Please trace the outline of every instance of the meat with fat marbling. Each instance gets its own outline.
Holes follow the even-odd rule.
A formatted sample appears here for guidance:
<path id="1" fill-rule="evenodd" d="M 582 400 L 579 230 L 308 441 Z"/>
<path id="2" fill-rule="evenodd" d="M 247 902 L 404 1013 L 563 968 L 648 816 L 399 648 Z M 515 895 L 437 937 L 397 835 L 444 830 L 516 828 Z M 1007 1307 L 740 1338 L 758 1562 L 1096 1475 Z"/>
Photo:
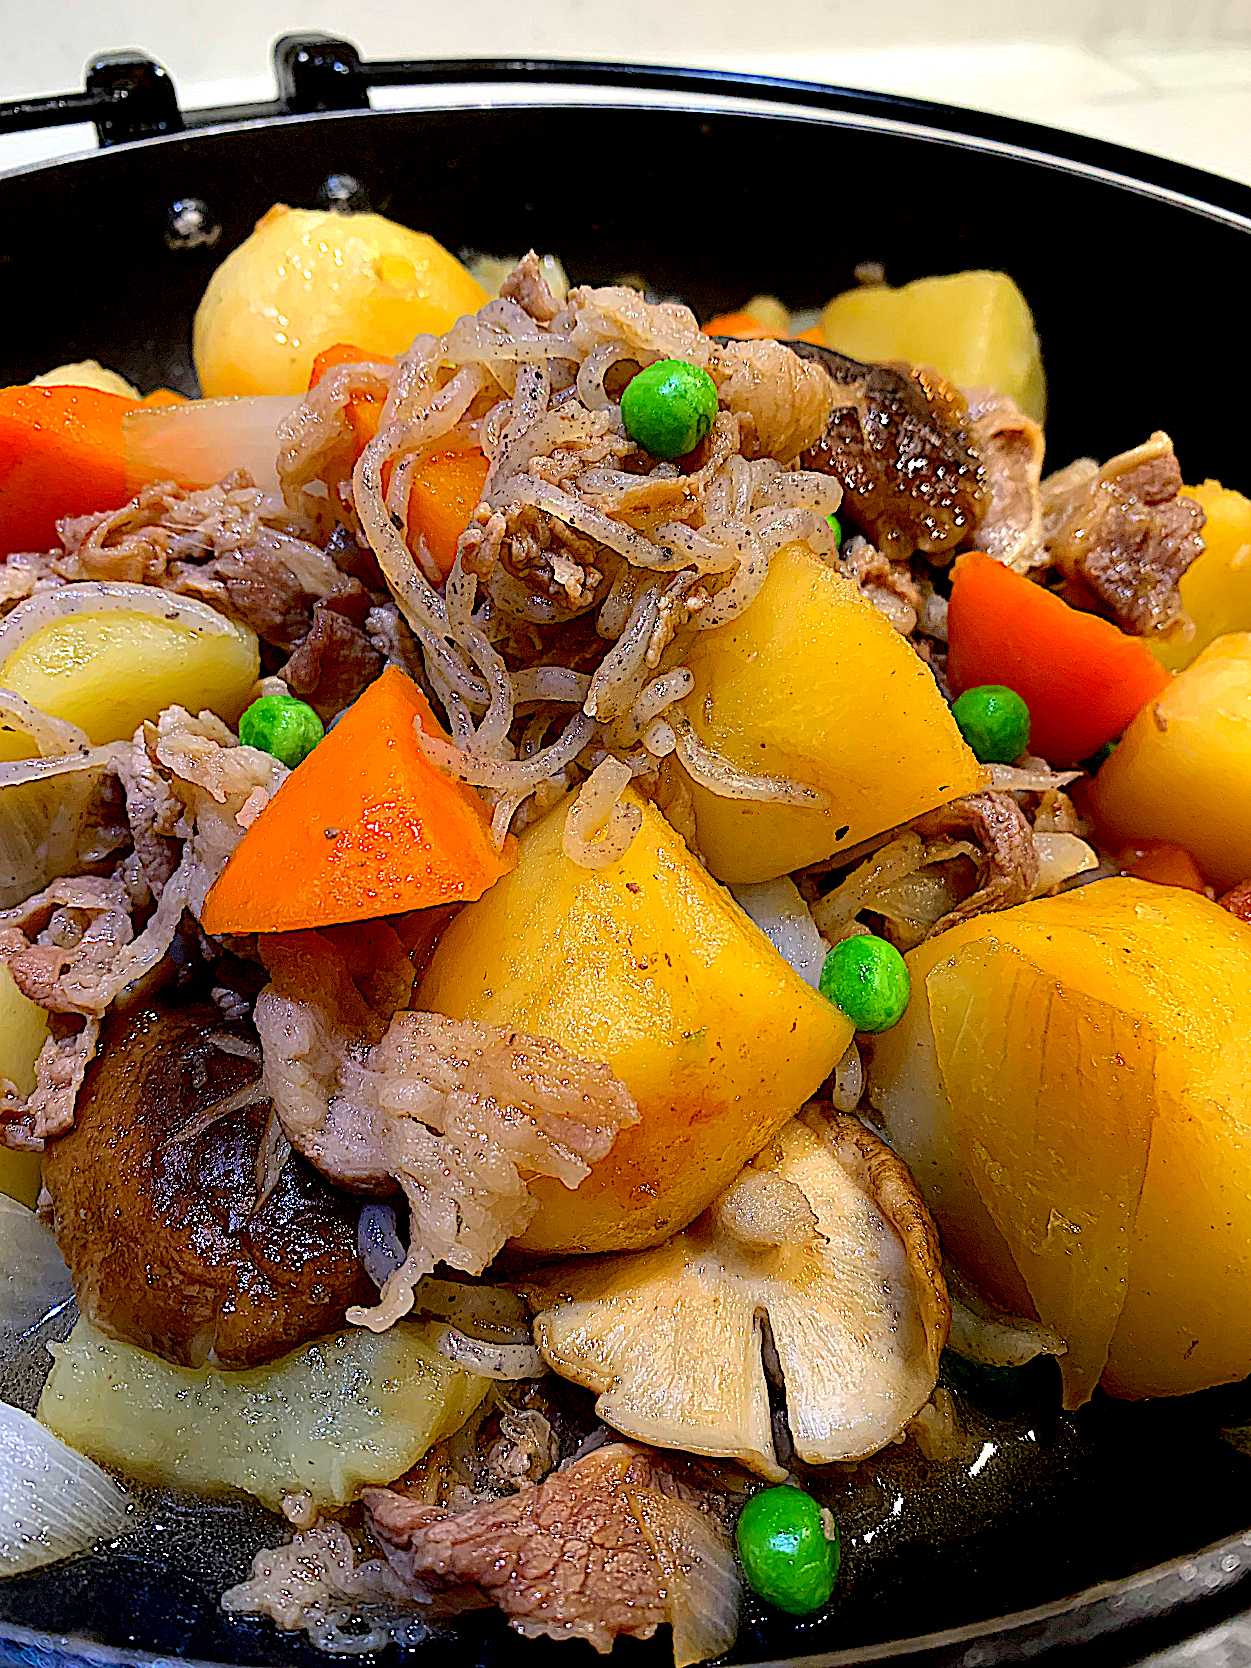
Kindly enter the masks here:
<path id="1" fill-rule="evenodd" d="M 1138 636 L 1164 629 L 1181 615 L 1180 579 L 1204 547 L 1205 512 L 1196 501 L 1183 495 L 1181 474 L 1169 436 L 1158 430 L 1141 446 L 1115 456 L 1101 468 L 1081 459 L 1043 486 L 1044 538 L 1047 556 L 1070 579 L 1088 588 L 1122 629 Z"/>
<path id="2" fill-rule="evenodd" d="M 732 1643 L 737 1624 L 738 1578 L 726 1530 L 642 1450 L 621 1442 L 601 1447 L 508 1499 L 485 1502 L 450 1517 L 387 1489 L 366 1489 L 362 1496 L 370 1531 L 405 1586 L 419 1596 L 457 1588 L 475 1589 L 499 1606 L 518 1633 L 560 1639 L 583 1639 L 605 1654 L 621 1634 L 646 1640 L 665 1622 L 674 1625 L 675 1662 L 680 1665 L 718 1654 Z M 695 1643 L 690 1635 L 702 1625 L 716 1633 Z"/>

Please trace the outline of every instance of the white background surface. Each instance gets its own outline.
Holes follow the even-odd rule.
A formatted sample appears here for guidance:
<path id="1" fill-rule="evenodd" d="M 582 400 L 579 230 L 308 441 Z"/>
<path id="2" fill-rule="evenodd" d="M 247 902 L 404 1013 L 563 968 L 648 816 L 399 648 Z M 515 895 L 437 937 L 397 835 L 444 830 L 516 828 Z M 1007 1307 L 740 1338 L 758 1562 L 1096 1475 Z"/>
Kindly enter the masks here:
<path id="1" fill-rule="evenodd" d="M 920 95 L 1050 122 L 1174 157 L 1251 182 L 1251 0 L 861 0 L 789 0 L 785 5 L 739 0 L 374 0 L 121 0 L 53 0 L 40 10 L 25 0 L 0 0 L 0 98 L 78 88 L 86 60 L 99 50 L 139 46 L 166 64 L 185 107 L 272 96 L 267 57 L 272 39 L 285 32 L 319 28 L 348 37 L 370 58 L 522 53 L 604 57 L 739 68 Z M 0 167 L 85 147 L 90 129 L 0 140 Z"/>

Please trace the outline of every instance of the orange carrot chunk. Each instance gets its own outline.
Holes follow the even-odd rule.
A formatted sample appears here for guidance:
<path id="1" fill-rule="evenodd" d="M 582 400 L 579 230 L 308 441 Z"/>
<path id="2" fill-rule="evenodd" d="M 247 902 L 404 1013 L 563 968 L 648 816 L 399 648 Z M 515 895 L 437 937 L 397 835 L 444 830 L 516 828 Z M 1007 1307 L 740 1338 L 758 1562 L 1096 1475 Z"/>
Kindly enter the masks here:
<path id="1" fill-rule="evenodd" d="M 765 327 L 752 315 L 745 311 L 739 310 L 714 317 L 701 327 L 705 334 L 727 336 L 743 339 L 776 339 L 779 333 Z"/>
<path id="2" fill-rule="evenodd" d="M 1158 883 L 1203 892 L 1207 889 L 1203 875 L 1190 852 L 1174 842 L 1137 842 L 1117 853 L 1116 861 L 1122 873 Z"/>
<path id="3" fill-rule="evenodd" d="M 59 518 L 122 506 L 128 499 L 122 420 L 138 403 L 125 397 L 80 386 L 21 386 L 0 389 L 0 553 L 47 550 L 57 544 L 56 525 Z"/>
<path id="4" fill-rule="evenodd" d="M 337 343 L 321 351 L 314 357 L 308 386 L 311 391 L 331 370 L 343 365 L 360 363 L 369 364 L 394 363 L 389 358 L 348 343 Z"/>
<path id="5" fill-rule="evenodd" d="M 948 678 L 956 693 L 985 684 L 1007 685 L 1026 701 L 1031 715 L 1031 750 L 1058 766 L 1074 765 L 1120 735 L 1137 712 L 1170 681 L 1170 675 L 1139 639 L 1130 637 L 1101 617 L 1076 610 L 1037 584 L 980 552 L 961 555 L 954 567 L 948 619 Z"/>
<path id="6" fill-rule="evenodd" d="M 348 343 L 340 343 L 323 350 L 314 357 L 309 382 L 310 392 L 333 369 L 346 364 L 373 364 L 394 363 L 390 359 Z M 352 426 L 359 453 L 377 433 L 385 401 L 365 394 L 354 395 L 347 403 L 347 415 Z"/>
<path id="7" fill-rule="evenodd" d="M 205 900 L 202 927 L 213 934 L 289 931 L 350 922 L 477 898 L 516 864 L 516 841 L 510 836 L 498 853 L 491 844 L 489 812 L 473 788 L 446 778 L 424 757 L 414 731 L 415 720 L 429 734 L 444 735 L 416 683 L 392 666 L 368 687 L 317 747 L 290 775 L 247 832 Z"/>
<path id="8" fill-rule="evenodd" d="M 479 502 L 489 468 L 485 455 L 478 449 L 449 449 L 434 454 L 423 460 L 415 472 L 408 505 L 408 538 L 413 545 L 418 535 L 423 539 L 442 577 L 446 578 L 452 567 L 460 534 L 464 531 Z"/>

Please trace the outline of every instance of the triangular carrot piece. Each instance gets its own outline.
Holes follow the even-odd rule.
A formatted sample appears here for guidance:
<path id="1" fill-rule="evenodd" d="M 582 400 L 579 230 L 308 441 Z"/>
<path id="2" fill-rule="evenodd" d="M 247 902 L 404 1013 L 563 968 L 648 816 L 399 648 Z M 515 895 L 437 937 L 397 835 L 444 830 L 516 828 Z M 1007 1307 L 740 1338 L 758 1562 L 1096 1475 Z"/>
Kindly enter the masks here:
<path id="1" fill-rule="evenodd" d="M 444 777 L 427 759 L 417 743 L 414 721 L 431 734 L 444 735 L 415 682 L 391 666 L 356 700 L 307 759 L 294 770 L 249 829 L 206 898 L 201 924 L 209 934 L 290 931 L 379 917 L 478 897 L 516 864 L 516 842 L 510 836 L 499 853 L 491 845 L 489 811 L 472 788 Z"/>

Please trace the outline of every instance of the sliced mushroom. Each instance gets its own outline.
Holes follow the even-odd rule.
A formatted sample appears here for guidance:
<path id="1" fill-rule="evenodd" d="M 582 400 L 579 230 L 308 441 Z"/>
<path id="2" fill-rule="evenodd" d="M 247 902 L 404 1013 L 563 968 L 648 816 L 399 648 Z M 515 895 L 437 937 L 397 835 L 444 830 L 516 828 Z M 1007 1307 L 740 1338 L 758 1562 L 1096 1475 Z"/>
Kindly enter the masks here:
<path id="1" fill-rule="evenodd" d="M 599 1393 L 596 1414 L 618 1431 L 653 1445 L 735 1460 L 773 1481 L 786 1475 L 774 1446 L 763 1355 L 767 1322 L 783 1380 L 792 1439 L 797 1457 L 814 1465 L 869 1456 L 895 1437 L 931 1395 L 951 1318 L 934 1227 L 902 1162 L 853 1116 L 825 1114 L 810 1106 L 756 1158 L 710 1211 L 665 1245 L 645 1253 L 568 1262 L 524 1287 L 536 1309 L 535 1340 L 554 1371 Z"/>
<path id="2" fill-rule="evenodd" d="M 243 1368 L 268 1362 L 342 1323 L 346 1307 L 375 1295 L 356 1250 L 359 1202 L 337 1192 L 298 1156 L 266 1168 L 270 1104 L 258 1084 L 260 1050 L 248 1026 L 225 1022 L 214 1007 L 154 1008 L 109 1024 L 79 1097 L 76 1127 L 49 1147 L 42 1172 L 53 1203 L 55 1232 L 83 1312 L 99 1328 L 181 1365 Z"/>
<path id="3" fill-rule="evenodd" d="M 849 515 L 887 558 L 903 561 L 915 551 L 942 553 L 954 550 L 982 520 L 991 506 L 991 493 L 983 464 L 971 439 L 963 398 L 928 369 L 863 364 L 825 347 L 794 341 L 786 344 L 802 357 L 821 363 L 836 385 L 835 405 L 824 436 L 801 456 L 802 467 L 832 474 L 843 484 Z"/>

